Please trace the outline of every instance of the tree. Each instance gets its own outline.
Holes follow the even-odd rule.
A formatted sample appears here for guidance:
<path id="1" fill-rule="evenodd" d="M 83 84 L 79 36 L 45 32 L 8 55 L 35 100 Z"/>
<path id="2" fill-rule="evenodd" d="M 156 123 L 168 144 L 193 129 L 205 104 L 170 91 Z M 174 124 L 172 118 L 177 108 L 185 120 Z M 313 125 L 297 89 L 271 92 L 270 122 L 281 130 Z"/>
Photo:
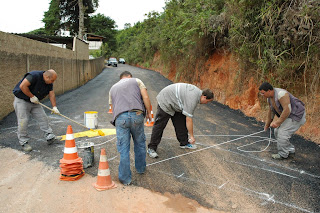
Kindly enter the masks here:
<path id="1" fill-rule="evenodd" d="M 45 28 L 41 28 L 34 30 L 27 33 L 27 34 L 40 35 L 46 35 L 46 33 Z"/>
<path id="2" fill-rule="evenodd" d="M 50 35 L 57 35 L 60 30 L 61 27 L 60 22 L 61 17 L 60 15 L 59 0 L 52 0 L 50 3 L 49 9 L 46 13 L 45 11 L 44 17 L 42 20 L 45 24 L 45 29 L 44 27 L 45 34 Z"/>
<path id="3" fill-rule="evenodd" d="M 83 0 L 78 0 L 79 12 L 79 25 L 78 38 L 82 39 L 85 31 L 84 20 L 85 15 L 85 11 L 87 8 L 88 7 L 84 7 L 83 2 Z"/>
<path id="4" fill-rule="evenodd" d="M 98 0 L 51 0 L 49 9 L 44 15 L 44 19 L 42 20 L 45 24 L 45 28 L 46 34 L 51 35 L 57 35 L 60 29 L 69 30 L 72 36 L 78 34 L 81 39 L 86 30 L 86 28 L 89 25 L 88 16 L 91 12 L 92 14 L 98 6 Z"/>
<path id="5" fill-rule="evenodd" d="M 115 21 L 113 20 L 109 17 L 107 17 L 102 14 L 98 13 L 97 15 L 94 15 L 91 17 L 89 19 L 90 24 L 89 25 L 88 32 L 105 37 L 104 42 L 106 42 L 111 50 L 115 50 L 117 46 L 116 43 L 116 38 L 117 30 L 114 28 L 116 28 Z"/>
<path id="6" fill-rule="evenodd" d="M 125 23 L 124 25 L 124 29 L 127 29 L 131 27 L 131 23 Z"/>
<path id="7" fill-rule="evenodd" d="M 98 6 L 99 0 L 51 0 L 49 10 L 45 13 L 43 21 L 45 23 L 45 27 L 47 34 L 53 35 L 57 35 L 60 29 L 69 30 L 71 35 L 77 35 L 81 34 L 81 39 L 89 25 L 89 19 L 88 21 L 89 14 L 93 13 Z"/>

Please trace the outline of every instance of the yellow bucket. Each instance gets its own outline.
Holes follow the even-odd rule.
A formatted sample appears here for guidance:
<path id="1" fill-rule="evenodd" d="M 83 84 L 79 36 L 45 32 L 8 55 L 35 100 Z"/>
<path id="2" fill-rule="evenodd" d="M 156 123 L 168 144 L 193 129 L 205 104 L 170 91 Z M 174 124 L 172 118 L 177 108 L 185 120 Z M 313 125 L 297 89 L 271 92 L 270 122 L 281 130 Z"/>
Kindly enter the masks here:
<path id="1" fill-rule="evenodd" d="M 98 112 L 94 111 L 86 111 L 88 112 L 84 112 L 84 123 L 86 127 L 92 129 L 96 129 L 98 126 Z"/>

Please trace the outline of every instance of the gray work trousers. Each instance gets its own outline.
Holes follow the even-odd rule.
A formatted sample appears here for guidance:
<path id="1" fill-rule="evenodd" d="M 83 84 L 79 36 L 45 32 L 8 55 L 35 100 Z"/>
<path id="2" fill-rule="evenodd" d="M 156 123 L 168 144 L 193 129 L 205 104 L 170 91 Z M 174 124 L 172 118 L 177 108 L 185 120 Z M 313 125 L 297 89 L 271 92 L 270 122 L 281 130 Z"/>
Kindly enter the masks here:
<path id="1" fill-rule="evenodd" d="M 39 125 L 41 130 L 45 133 L 44 135 L 46 140 L 49 140 L 55 137 L 51 128 L 49 125 L 48 119 L 41 105 L 28 102 L 22 99 L 15 97 L 13 105 L 14 105 L 15 112 L 17 116 L 18 125 L 18 129 L 17 133 L 20 145 L 22 145 L 29 141 L 30 137 L 28 135 L 28 125 L 31 115 L 37 121 Z"/>
<path id="2" fill-rule="evenodd" d="M 301 120 L 299 121 L 292 120 L 291 118 L 287 118 L 278 128 L 275 128 L 274 132 L 277 143 L 278 154 L 284 158 L 287 158 L 290 153 L 295 153 L 295 149 L 294 145 L 290 143 L 290 139 L 293 134 L 306 122 L 306 114 L 305 112 Z"/>

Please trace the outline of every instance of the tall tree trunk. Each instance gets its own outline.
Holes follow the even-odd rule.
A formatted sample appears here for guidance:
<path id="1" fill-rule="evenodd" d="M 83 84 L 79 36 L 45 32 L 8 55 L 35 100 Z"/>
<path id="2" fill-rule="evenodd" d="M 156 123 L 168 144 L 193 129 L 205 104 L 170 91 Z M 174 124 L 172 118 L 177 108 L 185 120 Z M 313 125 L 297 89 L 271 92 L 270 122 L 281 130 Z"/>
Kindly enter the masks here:
<path id="1" fill-rule="evenodd" d="M 85 8 L 83 4 L 83 0 L 78 0 L 79 10 L 79 27 L 78 38 L 82 40 L 83 38 L 84 32 L 85 34 L 84 20 Z"/>

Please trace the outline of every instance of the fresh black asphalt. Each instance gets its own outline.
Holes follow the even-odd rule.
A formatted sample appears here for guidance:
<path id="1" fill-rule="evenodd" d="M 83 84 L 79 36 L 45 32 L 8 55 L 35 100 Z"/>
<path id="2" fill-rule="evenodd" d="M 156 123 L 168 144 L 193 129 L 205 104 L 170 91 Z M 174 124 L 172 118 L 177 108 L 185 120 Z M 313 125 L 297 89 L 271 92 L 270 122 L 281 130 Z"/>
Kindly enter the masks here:
<path id="1" fill-rule="evenodd" d="M 206 105 L 199 105 L 194 116 L 194 130 L 199 151 L 180 149 L 176 139 L 173 127 L 170 121 L 164 132 L 163 138 L 158 148 L 159 159 L 152 159 L 147 156 L 147 171 L 142 176 L 136 173 L 134 167 L 134 154 L 131 148 L 133 186 L 141 187 L 162 193 L 180 194 L 196 201 L 206 207 L 222 211 L 235 212 L 267 212 L 320 212 L 319 200 L 320 196 L 320 147 L 316 144 L 297 135 L 293 136 L 291 140 L 296 147 L 296 154 L 285 160 L 274 160 L 269 156 L 276 151 L 276 143 L 266 139 L 270 136 L 268 132 L 255 133 L 262 131 L 263 123 L 257 121 L 253 118 L 244 116 L 240 111 L 231 109 L 217 102 L 213 102 Z M 106 67 L 101 74 L 81 87 L 62 95 L 57 95 L 57 106 L 62 114 L 80 123 L 84 122 L 84 111 L 98 111 L 98 128 L 115 128 L 109 123 L 112 115 L 107 113 L 109 108 L 108 101 L 108 93 L 111 86 L 119 80 L 120 73 L 126 70 L 130 71 L 134 77 L 140 78 L 147 86 L 154 113 L 156 113 L 156 96 L 160 90 L 172 82 L 156 72 L 127 65 L 120 65 L 116 67 Z M 30 144 L 34 150 L 29 154 L 31 158 L 41 161 L 54 168 L 59 169 L 59 160 L 63 157 L 64 141 L 57 141 L 52 145 L 48 146 L 36 123 L 33 119 L 29 124 Z M 87 175 L 97 176 L 97 174 L 101 147 L 106 149 L 112 179 L 117 181 L 117 173 L 119 162 L 119 156 L 116 149 L 116 139 L 114 134 L 109 136 L 89 138 L 76 138 L 76 143 L 85 142 L 93 142 L 95 165 L 85 169 Z M 0 121 L 0 146 L 22 151 L 17 139 L 17 121 L 14 111 Z M 51 125 L 56 135 L 66 135 L 67 126 L 71 124 L 74 133 L 87 130 L 82 127 L 58 115 L 53 115 L 45 109 L 50 120 Z M 152 127 L 145 127 L 148 144 Z M 51 107 L 50 102 L 45 99 L 44 104 Z M 78 149 L 79 155 L 83 153 L 82 149 Z"/>

